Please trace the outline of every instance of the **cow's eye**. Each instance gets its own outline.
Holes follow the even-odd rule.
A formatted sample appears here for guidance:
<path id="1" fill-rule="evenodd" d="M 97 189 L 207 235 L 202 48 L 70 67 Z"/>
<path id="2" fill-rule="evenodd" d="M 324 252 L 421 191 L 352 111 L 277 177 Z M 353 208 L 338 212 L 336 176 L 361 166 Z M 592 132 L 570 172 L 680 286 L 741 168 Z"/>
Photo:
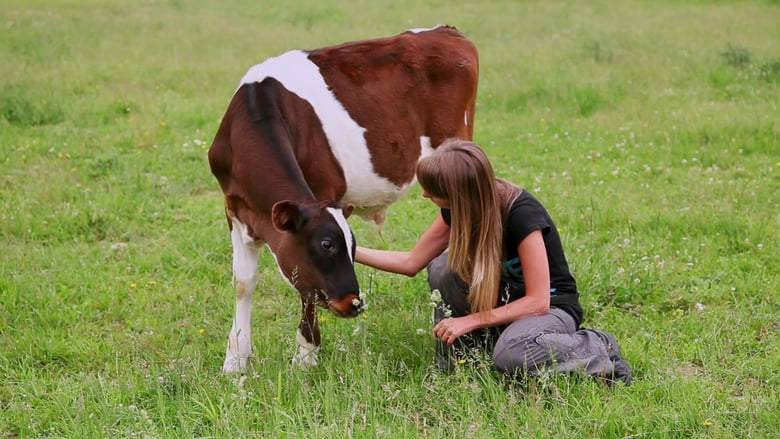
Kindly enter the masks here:
<path id="1" fill-rule="evenodd" d="M 325 239 L 321 241 L 321 247 L 325 250 L 329 252 L 335 251 L 335 247 L 331 239 Z"/>

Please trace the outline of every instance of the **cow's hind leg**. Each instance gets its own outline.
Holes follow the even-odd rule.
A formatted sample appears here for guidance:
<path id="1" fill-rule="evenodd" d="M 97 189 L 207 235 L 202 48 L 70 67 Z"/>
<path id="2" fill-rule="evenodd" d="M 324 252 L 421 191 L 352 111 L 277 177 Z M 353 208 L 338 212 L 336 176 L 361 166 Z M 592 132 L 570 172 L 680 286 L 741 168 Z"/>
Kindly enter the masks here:
<path id="1" fill-rule="evenodd" d="M 233 279 L 236 295 L 236 305 L 234 318 L 228 341 L 226 356 L 223 366 L 223 371 L 227 373 L 242 373 L 246 371 L 247 360 L 251 354 L 251 308 L 252 298 L 257 282 L 259 248 L 247 233 L 245 225 L 236 219 L 232 219 L 233 226 L 231 232 L 231 236 L 233 252 Z"/>
<path id="2" fill-rule="evenodd" d="M 305 368 L 309 367 L 316 366 L 318 362 L 318 354 L 321 342 L 321 338 L 320 331 L 317 319 L 317 312 L 314 298 L 302 295 L 302 317 L 297 330 L 296 339 L 298 347 L 297 352 L 293 358 L 293 363 Z"/>

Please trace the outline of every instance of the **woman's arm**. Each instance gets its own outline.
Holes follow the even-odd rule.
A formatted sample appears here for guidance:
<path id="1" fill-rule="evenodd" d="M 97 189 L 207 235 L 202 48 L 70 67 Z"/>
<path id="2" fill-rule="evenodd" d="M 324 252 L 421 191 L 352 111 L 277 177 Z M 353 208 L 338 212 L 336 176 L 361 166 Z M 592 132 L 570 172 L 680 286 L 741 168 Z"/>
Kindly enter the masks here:
<path id="1" fill-rule="evenodd" d="M 518 246 L 518 254 L 520 258 L 525 284 L 526 293 L 524 297 L 490 310 L 457 318 L 441 320 L 434 328 L 434 334 L 446 342 L 451 344 L 460 336 L 479 328 L 490 327 L 510 323 L 524 317 L 535 315 L 544 314 L 549 311 L 550 295 L 550 281 L 549 264 L 545 244 L 540 230 L 536 230 L 524 238 Z"/>
<path id="2" fill-rule="evenodd" d="M 414 276 L 425 267 L 437 256 L 441 254 L 448 246 L 450 226 L 445 223 L 442 217 L 439 213 L 435 220 L 421 236 L 411 250 L 407 251 L 379 250 L 357 246 L 355 261 L 381 270 L 409 276 Z"/>

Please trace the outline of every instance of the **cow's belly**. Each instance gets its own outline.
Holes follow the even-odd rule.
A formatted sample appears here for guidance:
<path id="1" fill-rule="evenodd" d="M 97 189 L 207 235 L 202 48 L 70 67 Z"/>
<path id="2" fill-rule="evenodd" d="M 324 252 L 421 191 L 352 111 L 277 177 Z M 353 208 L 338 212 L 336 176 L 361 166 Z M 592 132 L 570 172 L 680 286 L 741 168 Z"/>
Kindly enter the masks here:
<path id="1" fill-rule="evenodd" d="M 355 205 L 355 213 L 365 218 L 372 218 L 378 212 L 382 212 L 391 204 L 395 202 L 406 192 L 413 182 L 402 186 L 397 186 L 387 181 L 382 182 L 377 180 L 375 185 L 372 187 L 365 186 L 358 188 L 354 191 L 348 189 L 347 193 L 342 197 L 342 202 Z"/>
<path id="2" fill-rule="evenodd" d="M 345 178 L 347 182 L 347 191 L 341 201 L 353 204 L 356 208 L 356 213 L 365 217 L 379 211 L 383 211 L 386 207 L 395 202 L 416 182 L 414 177 L 402 185 L 398 185 L 376 173 L 372 165 L 369 163 L 364 166 L 358 167 L 344 167 Z M 432 150 L 429 137 L 423 136 L 420 140 L 421 157 L 429 154 Z M 408 164 L 398 163 L 398 166 L 408 166 L 413 169 L 417 161 Z M 367 148 L 364 141 L 361 145 L 353 145 L 352 148 Z M 348 154 L 348 151 L 342 151 L 342 154 Z M 337 146 L 331 147 L 338 150 Z"/>

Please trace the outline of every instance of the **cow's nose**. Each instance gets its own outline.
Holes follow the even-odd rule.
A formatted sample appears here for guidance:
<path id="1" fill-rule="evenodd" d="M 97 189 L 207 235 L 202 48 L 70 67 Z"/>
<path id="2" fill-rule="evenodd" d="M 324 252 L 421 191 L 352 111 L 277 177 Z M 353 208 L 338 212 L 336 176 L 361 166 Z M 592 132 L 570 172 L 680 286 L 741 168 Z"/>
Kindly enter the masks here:
<path id="1" fill-rule="evenodd" d="M 365 304 L 358 294 L 350 294 L 338 299 L 333 299 L 329 301 L 329 307 L 334 314 L 343 317 L 355 317 L 365 308 Z"/>

